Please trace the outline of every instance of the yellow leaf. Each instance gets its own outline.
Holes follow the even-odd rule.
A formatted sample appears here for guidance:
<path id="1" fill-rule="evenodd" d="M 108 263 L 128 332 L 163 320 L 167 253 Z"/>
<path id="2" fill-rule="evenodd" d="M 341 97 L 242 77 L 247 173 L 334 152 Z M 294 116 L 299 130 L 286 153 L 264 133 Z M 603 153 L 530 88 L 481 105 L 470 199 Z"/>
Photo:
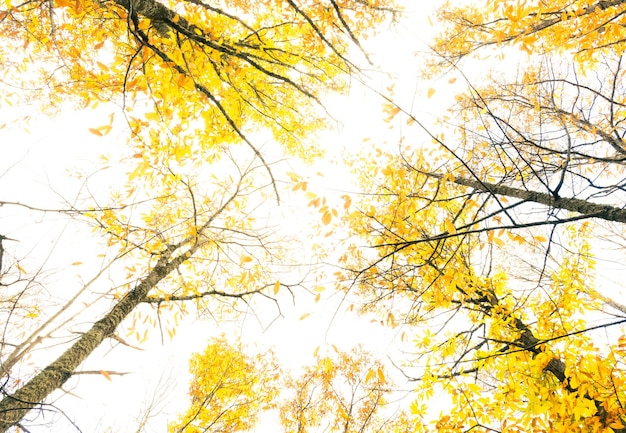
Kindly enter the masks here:
<path id="1" fill-rule="evenodd" d="M 302 316 L 300 316 L 299 320 L 303 320 L 307 318 L 309 316 L 310 316 L 311 313 L 307 313 L 303 314 Z"/>
<path id="2" fill-rule="evenodd" d="M 108 381 L 112 381 L 112 380 L 109 373 L 108 372 L 104 370 L 100 370 L 100 372 Z"/>
<path id="3" fill-rule="evenodd" d="M 453 223 L 447 218 L 444 222 L 445 230 L 450 234 L 456 234 L 456 229 Z"/>
<path id="4" fill-rule="evenodd" d="M 253 260 L 252 257 L 245 255 L 240 258 L 240 265 L 251 262 Z"/>
<path id="5" fill-rule="evenodd" d="M 299 182 L 301 178 L 300 177 L 300 176 L 293 172 L 287 172 L 286 174 L 289 176 L 292 182 Z"/>
<path id="6" fill-rule="evenodd" d="M 94 128 L 88 128 L 89 132 L 95 135 L 99 136 L 103 136 L 103 135 L 98 129 Z"/>
<path id="7" fill-rule="evenodd" d="M 427 98 L 431 98 L 435 93 L 435 89 L 434 88 L 430 88 L 427 93 Z"/>
<path id="8" fill-rule="evenodd" d="M 276 281 L 276 282 L 273 287 L 273 294 L 276 295 L 277 295 L 280 289 L 280 281 Z"/>
<path id="9" fill-rule="evenodd" d="M 419 404 L 417 400 L 414 400 L 410 405 L 410 410 L 411 414 L 416 415 L 424 415 L 424 411 L 425 413 L 423 406 Z"/>
<path id="10" fill-rule="evenodd" d="M 332 215 L 331 212 L 328 211 L 324 213 L 324 214 L 322 217 L 322 223 L 325 225 L 331 224 L 330 223 L 332 219 Z"/>
<path id="11" fill-rule="evenodd" d="M 539 235 L 538 236 L 534 236 L 533 239 L 538 242 L 546 242 L 548 239 L 546 237 Z"/>
<path id="12" fill-rule="evenodd" d="M 18 270 L 23 273 L 26 273 L 25 269 L 23 268 L 18 264 L 15 265 Z"/>
<path id="13" fill-rule="evenodd" d="M 378 379 L 380 382 L 384 382 L 385 380 L 384 372 L 383 372 L 382 368 L 379 367 L 377 370 L 377 375 Z"/>
<path id="14" fill-rule="evenodd" d="M 70 265 L 75 266 L 80 265 L 84 262 L 78 261 L 74 262 Z"/>
<path id="15" fill-rule="evenodd" d="M 456 82 L 457 78 L 454 77 L 448 80 L 449 85 L 450 84 L 452 84 Z"/>
<path id="16" fill-rule="evenodd" d="M 76 14 L 81 14 L 84 10 L 85 5 L 85 1 L 83 0 L 76 0 L 75 3 L 74 12 L 75 10 Z"/>
<path id="17" fill-rule="evenodd" d="M 104 125 L 97 128 L 103 135 L 107 135 L 112 129 L 112 126 L 110 125 Z"/>

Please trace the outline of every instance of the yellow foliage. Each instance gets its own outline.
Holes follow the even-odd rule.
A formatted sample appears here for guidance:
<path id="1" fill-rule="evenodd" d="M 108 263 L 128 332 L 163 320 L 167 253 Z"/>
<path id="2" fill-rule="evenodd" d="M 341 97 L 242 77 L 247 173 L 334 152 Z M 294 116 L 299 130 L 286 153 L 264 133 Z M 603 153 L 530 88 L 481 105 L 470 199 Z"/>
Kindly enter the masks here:
<path id="1" fill-rule="evenodd" d="M 322 431 L 347 433 L 392 431 L 396 428 L 408 428 L 410 421 L 402 414 L 398 414 L 397 419 L 390 422 L 384 414 L 387 403 L 387 395 L 393 384 L 387 379 L 384 368 L 380 363 L 373 360 L 371 355 L 358 348 L 348 352 L 338 351 L 332 356 L 321 357 L 316 349 L 316 364 L 306 368 L 303 374 L 297 379 L 290 379 L 286 387 L 296 392 L 281 405 L 280 420 L 286 431 L 297 431 L 302 433 Z"/>
<path id="2" fill-rule="evenodd" d="M 221 337 L 212 341 L 203 353 L 194 355 L 190 361 L 190 372 L 193 377 L 189 391 L 192 403 L 186 413 L 181 415 L 178 420 L 169 425 L 169 432 L 201 432 L 209 429 L 226 433 L 249 430 L 256 425 L 259 414 L 274 407 L 276 397 L 278 393 L 278 379 L 280 372 L 270 351 L 254 358 L 245 354 L 241 345 L 230 344 L 225 338 Z"/>
<path id="3" fill-rule="evenodd" d="M 351 213 L 347 220 L 359 242 L 366 241 L 375 251 L 360 254 L 351 249 L 345 260 L 346 268 L 359 270 L 359 275 L 350 290 L 361 298 L 362 312 L 376 314 L 382 322 L 392 319 L 405 325 L 405 332 L 413 333 L 414 349 L 420 359 L 410 366 L 420 371 L 416 387 L 418 401 L 410 409 L 418 419 L 423 412 L 418 405 L 433 395 L 433 390 L 442 388 L 453 403 L 425 431 L 451 432 L 481 430 L 481 425 L 497 431 L 535 431 L 600 432 L 622 422 L 626 414 L 621 404 L 626 392 L 626 371 L 623 367 L 623 338 L 610 348 L 595 340 L 586 320 L 603 308 L 604 298 L 596 292 L 591 237 L 595 226 L 588 222 L 566 224 L 559 227 L 558 236 L 563 248 L 553 253 L 554 260 L 545 259 L 547 243 L 558 235 L 545 236 L 540 228 L 507 227 L 507 215 L 493 216 L 494 209 L 500 209 L 496 201 L 479 195 L 458 182 L 459 176 L 450 176 L 431 171 L 444 158 L 418 151 L 412 159 L 391 154 L 370 159 L 385 168 L 374 178 L 371 167 L 355 167 L 366 191 L 373 191 L 372 185 L 384 185 L 384 194 L 367 194 L 354 207 L 365 211 Z M 365 381 L 374 379 L 374 370 L 369 370 Z M 537 267 L 522 267 L 525 261 Z"/>

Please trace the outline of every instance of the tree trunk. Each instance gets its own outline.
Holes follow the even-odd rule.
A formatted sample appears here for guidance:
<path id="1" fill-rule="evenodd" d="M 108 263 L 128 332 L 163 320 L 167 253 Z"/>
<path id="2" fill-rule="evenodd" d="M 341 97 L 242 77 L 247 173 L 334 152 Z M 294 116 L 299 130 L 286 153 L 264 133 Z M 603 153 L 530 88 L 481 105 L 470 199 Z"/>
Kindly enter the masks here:
<path id="1" fill-rule="evenodd" d="M 504 196 L 516 198 L 526 201 L 542 204 L 552 208 L 572 211 L 591 218 L 598 218 L 615 222 L 626 223 L 626 209 L 603 204 L 596 203 L 581 199 L 560 197 L 552 194 L 526 190 L 482 181 L 458 177 L 454 177 L 451 181 L 457 184 L 473 188 L 478 191 Z M 443 179 L 444 175 L 436 173 L 430 173 L 424 172 L 425 175 L 439 179 Z"/>
<path id="2" fill-rule="evenodd" d="M 0 402 L 0 432 L 4 432 L 10 428 L 19 424 L 28 412 L 40 404 L 54 391 L 58 389 L 69 379 L 80 364 L 109 336 L 114 332 L 117 327 L 137 306 L 145 300 L 149 292 L 165 277 L 191 256 L 191 250 L 172 259 L 169 254 L 164 255 L 144 279 L 133 289 L 124 296 L 118 303 L 75 342 L 71 347 L 13 394 L 5 396 Z"/>

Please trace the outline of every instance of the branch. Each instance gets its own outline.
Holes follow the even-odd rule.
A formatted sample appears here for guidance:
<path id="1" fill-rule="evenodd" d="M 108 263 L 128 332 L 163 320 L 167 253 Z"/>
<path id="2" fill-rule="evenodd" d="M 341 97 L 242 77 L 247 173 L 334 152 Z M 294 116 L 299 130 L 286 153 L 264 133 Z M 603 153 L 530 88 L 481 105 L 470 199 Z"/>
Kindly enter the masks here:
<path id="1" fill-rule="evenodd" d="M 578 213 L 589 218 L 599 218 L 608 221 L 626 223 L 626 209 L 602 204 L 594 203 L 586 200 L 574 198 L 555 197 L 554 195 L 550 194 L 527 190 L 476 180 L 459 177 L 449 179 L 456 184 L 471 187 L 478 191 L 490 193 L 496 195 L 518 198 L 527 201 L 542 204 L 553 208 L 566 210 Z M 445 177 L 450 178 L 450 175 L 437 173 L 421 172 L 430 177 L 441 179 Z"/>
<path id="2" fill-rule="evenodd" d="M 144 301 L 151 290 L 181 264 L 190 258 L 199 245 L 192 245 L 187 251 L 171 259 L 172 249 L 166 250 L 158 261 L 156 265 L 138 285 L 124 296 L 104 317 L 99 320 L 68 349 L 60 356 L 14 393 L 6 396 L 0 402 L 0 432 L 4 432 L 18 424 L 28 412 L 39 404 L 53 392 L 58 389 L 72 376 L 80 364 L 102 343 L 104 339 L 112 335 L 117 327 L 139 304 Z"/>

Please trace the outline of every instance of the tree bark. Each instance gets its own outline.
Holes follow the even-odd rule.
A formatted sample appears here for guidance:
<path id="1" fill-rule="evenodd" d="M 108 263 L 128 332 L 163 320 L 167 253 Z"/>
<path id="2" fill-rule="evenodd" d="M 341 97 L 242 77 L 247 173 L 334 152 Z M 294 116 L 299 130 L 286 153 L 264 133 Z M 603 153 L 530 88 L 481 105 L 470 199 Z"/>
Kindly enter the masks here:
<path id="1" fill-rule="evenodd" d="M 118 303 L 75 342 L 71 347 L 13 394 L 5 396 L 0 402 L 0 432 L 4 432 L 10 428 L 19 424 L 29 411 L 41 404 L 50 394 L 61 387 L 73 374 L 79 365 L 108 337 L 112 334 L 120 323 L 141 303 L 145 301 L 149 292 L 165 277 L 191 256 L 192 249 L 170 260 L 170 251 L 160 258 L 156 265 L 142 281 L 133 289 L 120 299 Z"/>
<path id="2" fill-rule="evenodd" d="M 473 188 L 478 191 L 504 196 L 516 198 L 526 201 L 542 204 L 552 208 L 572 211 L 591 218 L 598 218 L 615 222 L 626 223 L 626 209 L 603 204 L 596 203 L 586 200 L 574 198 L 559 197 L 552 194 L 521 189 L 513 187 L 476 180 L 458 177 L 454 177 L 451 181 L 456 184 Z M 424 173 L 425 175 L 439 179 L 443 179 L 445 175 L 436 173 Z"/>

